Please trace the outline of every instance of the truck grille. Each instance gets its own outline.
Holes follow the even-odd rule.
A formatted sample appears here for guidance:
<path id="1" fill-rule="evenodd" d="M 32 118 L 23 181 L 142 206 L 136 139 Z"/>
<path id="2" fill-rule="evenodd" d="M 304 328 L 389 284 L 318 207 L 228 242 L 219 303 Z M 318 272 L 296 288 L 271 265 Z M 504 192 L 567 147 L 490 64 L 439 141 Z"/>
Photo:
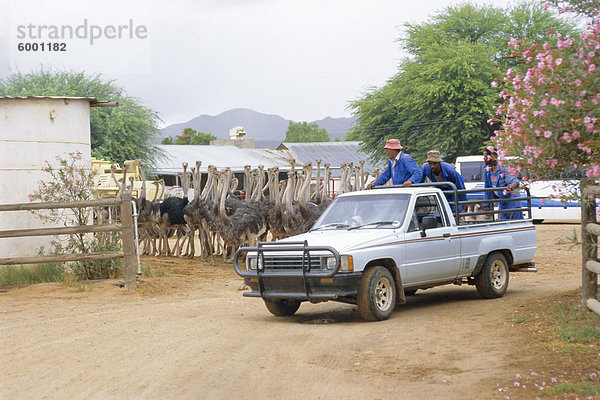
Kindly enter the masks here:
<path id="1" fill-rule="evenodd" d="M 284 270 L 288 269 L 293 270 L 302 270 L 302 256 L 276 256 L 264 255 L 265 269 Z M 321 270 L 321 256 L 310 256 L 310 266 L 312 270 Z M 305 260 L 305 267 L 308 267 L 308 257 Z"/>

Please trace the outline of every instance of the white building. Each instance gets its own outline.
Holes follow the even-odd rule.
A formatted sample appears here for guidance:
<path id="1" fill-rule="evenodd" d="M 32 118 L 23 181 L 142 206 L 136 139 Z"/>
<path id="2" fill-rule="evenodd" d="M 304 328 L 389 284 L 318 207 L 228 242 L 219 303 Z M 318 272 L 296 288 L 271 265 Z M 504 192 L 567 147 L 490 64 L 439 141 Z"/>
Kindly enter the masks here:
<path id="1" fill-rule="evenodd" d="M 51 97 L 0 97 L 0 204 L 23 203 L 29 202 L 29 195 L 37 189 L 40 180 L 49 180 L 49 175 L 41 170 L 47 160 L 51 163 L 56 162 L 56 156 L 64 157 L 71 152 L 81 152 L 87 165 L 91 165 L 90 124 L 90 107 L 106 105 L 108 103 L 99 103 L 95 98 Z M 38 237 L 0 239 L 0 257 L 35 256 L 40 246 L 47 246 L 53 237 L 42 236 Z M 12 212 L 0 212 L 0 230 L 24 229 L 42 227 L 42 222 L 38 217 L 30 212 Z"/>

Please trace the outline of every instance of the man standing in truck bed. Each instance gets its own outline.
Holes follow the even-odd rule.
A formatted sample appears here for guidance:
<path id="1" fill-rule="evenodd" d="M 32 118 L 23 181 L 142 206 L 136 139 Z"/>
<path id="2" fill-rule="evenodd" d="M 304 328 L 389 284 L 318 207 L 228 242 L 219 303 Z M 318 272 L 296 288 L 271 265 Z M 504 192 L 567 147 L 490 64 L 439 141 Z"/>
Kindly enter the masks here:
<path id="1" fill-rule="evenodd" d="M 421 169 L 413 158 L 401 151 L 403 147 L 401 145 L 399 139 L 390 139 L 386 141 L 384 148 L 389 159 L 387 167 L 381 175 L 372 183 L 367 186 L 367 189 L 371 189 L 374 186 L 379 186 L 384 184 L 391 179 L 393 184 L 396 185 L 410 186 L 414 183 L 419 183 L 421 180 Z"/>
<path id="2" fill-rule="evenodd" d="M 464 180 L 462 176 L 456 170 L 452 165 L 442 161 L 442 159 L 439 151 L 432 150 L 427 153 L 427 158 L 426 162 L 422 167 L 422 178 L 420 183 L 424 183 L 427 177 L 432 182 L 452 182 L 458 190 L 465 189 Z M 455 202 L 453 194 L 449 193 L 445 195 L 453 211 L 455 211 Z M 459 195 L 460 201 L 467 201 L 467 196 L 463 193 Z M 441 190 L 449 190 L 449 187 L 442 187 Z"/>
<path id="3" fill-rule="evenodd" d="M 484 192 L 485 200 L 501 199 L 499 200 L 520 197 L 519 192 L 514 190 L 519 187 L 520 183 L 518 179 L 509 174 L 507 170 L 498 165 L 498 154 L 496 148 L 489 146 L 484 151 L 484 161 L 486 165 L 484 172 L 484 180 L 485 188 L 502 187 L 508 187 L 502 191 L 494 192 Z M 499 220 L 514 219 L 524 219 L 523 211 L 521 211 L 499 213 Z M 522 202 L 511 202 L 501 201 L 499 204 L 499 210 L 522 208 L 523 206 Z M 484 208 L 488 210 L 493 208 L 493 204 L 484 204 Z"/>

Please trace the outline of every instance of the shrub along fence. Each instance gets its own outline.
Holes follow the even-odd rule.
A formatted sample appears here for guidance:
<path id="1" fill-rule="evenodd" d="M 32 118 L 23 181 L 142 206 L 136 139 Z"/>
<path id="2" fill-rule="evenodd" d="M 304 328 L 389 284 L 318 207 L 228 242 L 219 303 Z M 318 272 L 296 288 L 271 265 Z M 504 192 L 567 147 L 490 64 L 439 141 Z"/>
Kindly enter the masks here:
<path id="1" fill-rule="evenodd" d="M 119 206 L 121 211 L 120 222 L 107 224 L 60 227 L 8 230 L 0 231 L 0 239 L 7 238 L 58 235 L 103 232 L 122 232 L 122 251 L 66 254 L 41 256 L 15 257 L 8 257 L 0 258 L 0 265 L 31 264 L 42 263 L 76 261 L 105 260 L 123 258 L 123 272 L 124 278 L 122 283 L 125 288 L 135 290 L 137 286 L 137 272 L 135 236 L 134 206 L 131 195 L 125 194 L 121 198 L 116 198 L 71 202 L 20 203 L 0 205 L 0 212 L 54 209 L 110 207 Z"/>
<path id="2" fill-rule="evenodd" d="M 596 200 L 600 195 L 600 186 L 585 186 L 582 191 L 583 195 L 582 204 L 582 272 L 582 302 L 591 310 L 600 316 L 600 303 L 597 299 L 598 289 L 598 274 L 600 274 L 600 263 L 598 259 L 598 236 L 600 236 L 600 226 L 597 222 L 596 213 Z"/>

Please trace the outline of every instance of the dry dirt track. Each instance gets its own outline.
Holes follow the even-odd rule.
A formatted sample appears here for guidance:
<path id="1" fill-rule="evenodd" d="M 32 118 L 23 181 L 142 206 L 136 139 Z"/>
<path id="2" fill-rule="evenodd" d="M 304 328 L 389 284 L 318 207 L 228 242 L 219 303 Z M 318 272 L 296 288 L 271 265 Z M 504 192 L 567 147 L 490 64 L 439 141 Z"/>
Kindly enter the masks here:
<path id="1" fill-rule="evenodd" d="M 211 266 L 202 262 L 169 258 L 144 258 L 141 264 L 166 268 L 169 275 L 159 278 L 144 278 L 138 292 L 130 292 L 108 285 L 88 285 L 82 293 L 60 284 L 37 285 L 0 292 L 0 399 L 230 399 L 342 399 L 485 399 L 502 398 L 495 385 L 542 361 L 539 355 L 528 353 L 510 325 L 513 314 L 525 305 L 581 286 L 580 250 L 567 251 L 569 245 L 555 243 L 562 237 L 572 234 L 577 225 L 544 225 L 538 225 L 537 273 L 512 274 L 508 292 L 502 299 L 482 300 L 471 286 L 448 286 L 420 292 L 396 310 L 389 321 L 366 323 L 360 319 L 354 306 L 330 302 L 317 305 L 303 304 L 295 317 L 278 318 L 271 315 L 259 299 L 244 298 L 239 288 L 242 282 L 229 265 Z"/>

